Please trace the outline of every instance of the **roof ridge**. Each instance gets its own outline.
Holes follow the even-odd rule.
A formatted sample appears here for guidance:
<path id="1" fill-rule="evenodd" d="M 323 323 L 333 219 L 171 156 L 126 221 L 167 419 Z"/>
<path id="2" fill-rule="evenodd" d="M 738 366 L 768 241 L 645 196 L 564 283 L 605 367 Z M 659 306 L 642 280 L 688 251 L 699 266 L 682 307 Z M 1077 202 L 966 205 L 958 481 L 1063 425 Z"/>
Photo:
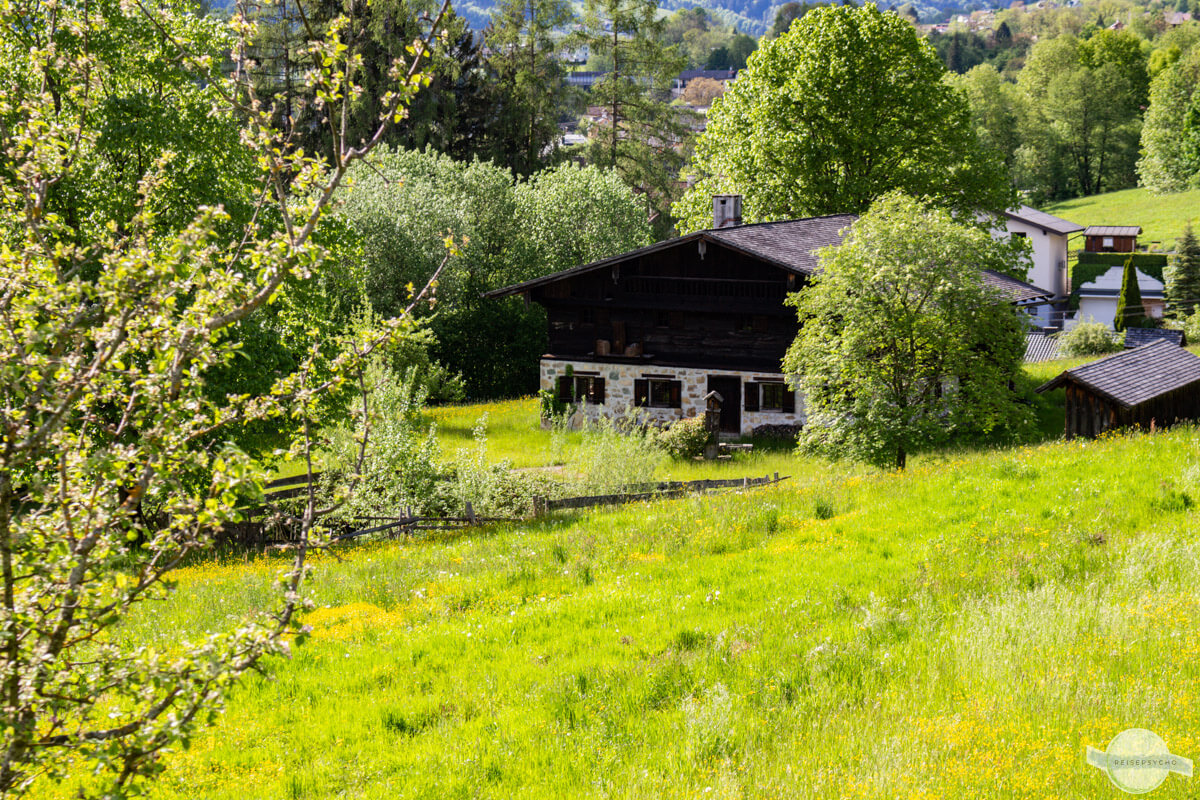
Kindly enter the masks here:
<path id="1" fill-rule="evenodd" d="M 860 216 L 852 211 L 839 213 L 770 221 L 755 223 L 747 223 L 721 228 L 708 228 L 695 231 L 692 233 L 715 233 L 750 228 L 817 220 L 830 219 L 837 217 L 851 217 L 856 219 Z"/>

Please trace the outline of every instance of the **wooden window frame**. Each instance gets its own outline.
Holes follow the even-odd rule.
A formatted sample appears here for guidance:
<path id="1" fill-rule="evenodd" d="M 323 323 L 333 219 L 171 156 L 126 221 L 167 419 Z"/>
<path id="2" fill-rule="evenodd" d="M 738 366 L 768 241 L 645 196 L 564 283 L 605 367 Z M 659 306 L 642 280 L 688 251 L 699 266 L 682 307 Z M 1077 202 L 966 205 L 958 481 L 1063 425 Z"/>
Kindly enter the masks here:
<path id="1" fill-rule="evenodd" d="M 752 382 L 748 381 L 744 383 L 744 410 L 751 412 L 784 413 L 795 413 L 795 390 L 791 389 L 784 381 L 761 380 Z"/>
<path id="2" fill-rule="evenodd" d="M 634 405 L 638 407 L 653 408 L 676 409 L 682 408 L 682 381 L 674 379 L 657 377 L 648 377 L 635 380 L 635 390 Z"/>
<path id="3" fill-rule="evenodd" d="M 556 382 L 556 396 L 559 401 L 574 404 L 585 403 L 589 405 L 603 405 L 605 401 L 605 380 L 596 374 L 577 374 L 560 376 Z"/>

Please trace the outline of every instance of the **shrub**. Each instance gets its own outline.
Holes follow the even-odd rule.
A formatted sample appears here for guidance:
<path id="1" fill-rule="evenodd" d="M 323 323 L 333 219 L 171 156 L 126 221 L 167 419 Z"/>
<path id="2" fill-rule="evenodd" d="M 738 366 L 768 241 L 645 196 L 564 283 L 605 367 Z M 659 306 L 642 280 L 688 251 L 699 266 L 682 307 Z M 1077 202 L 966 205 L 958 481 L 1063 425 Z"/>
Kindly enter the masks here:
<path id="1" fill-rule="evenodd" d="M 1122 344 L 1108 327 L 1093 320 L 1079 323 L 1071 330 L 1059 334 L 1060 354 L 1070 357 L 1102 355 L 1122 350 Z"/>
<path id="2" fill-rule="evenodd" d="M 701 455 L 710 437 L 705 425 L 705 417 L 699 416 L 679 420 L 653 434 L 654 443 L 662 450 L 674 458 L 691 458 Z"/>

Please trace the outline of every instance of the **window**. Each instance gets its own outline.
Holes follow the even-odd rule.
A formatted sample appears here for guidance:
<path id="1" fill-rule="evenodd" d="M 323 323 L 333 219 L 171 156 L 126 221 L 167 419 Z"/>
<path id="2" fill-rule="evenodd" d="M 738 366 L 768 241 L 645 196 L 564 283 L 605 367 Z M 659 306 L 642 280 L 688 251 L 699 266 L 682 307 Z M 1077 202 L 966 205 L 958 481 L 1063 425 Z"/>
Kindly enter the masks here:
<path id="1" fill-rule="evenodd" d="M 1102 237 L 1102 247 L 1107 248 L 1114 248 L 1114 241 L 1113 237 Z"/>
<path id="2" fill-rule="evenodd" d="M 790 413 L 795 413 L 795 392 L 782 381 L 763 381 L 761 382 L 747 382 L 744 387 L 745 400 L 744 405 L 746 411 L 756 411 Z"/>
<path id="3" fill-rule="evenodd" d="M 1023 239 L 1028 238 L 1028 234 L 1025 232 L 1012 232 L 1011 235 L 1012 238 L 1018 238 Z"/>
<path id="4" fill-rule="evenodd" d="M 605 397 L 605 379 L 592 375 L 560 376 L 557 381 L 557 398 L 560 402 L 569 403 L 577 403 L 584 402 L 594 405 L 600 405 L 604 403 Z"/>
<path id="5" fill-rule="evenodd" d="M 635 393 L 634 402 L 635 406 L 657 408 L 681 408 L 682 381 L 660 378 L 635 379 Z"/>

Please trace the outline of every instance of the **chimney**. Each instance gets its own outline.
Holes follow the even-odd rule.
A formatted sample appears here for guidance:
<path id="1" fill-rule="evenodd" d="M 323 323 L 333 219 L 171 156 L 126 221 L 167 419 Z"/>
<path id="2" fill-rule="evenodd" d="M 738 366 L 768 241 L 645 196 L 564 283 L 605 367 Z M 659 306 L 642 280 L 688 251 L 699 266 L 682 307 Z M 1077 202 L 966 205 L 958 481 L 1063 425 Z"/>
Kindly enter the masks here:
<path id="1" fill-rule="evenodd" d="M 714 195 L 713 200 L 713 229 L 741 226 L 742 222 L 742 197 L 738 195 Z"/>

